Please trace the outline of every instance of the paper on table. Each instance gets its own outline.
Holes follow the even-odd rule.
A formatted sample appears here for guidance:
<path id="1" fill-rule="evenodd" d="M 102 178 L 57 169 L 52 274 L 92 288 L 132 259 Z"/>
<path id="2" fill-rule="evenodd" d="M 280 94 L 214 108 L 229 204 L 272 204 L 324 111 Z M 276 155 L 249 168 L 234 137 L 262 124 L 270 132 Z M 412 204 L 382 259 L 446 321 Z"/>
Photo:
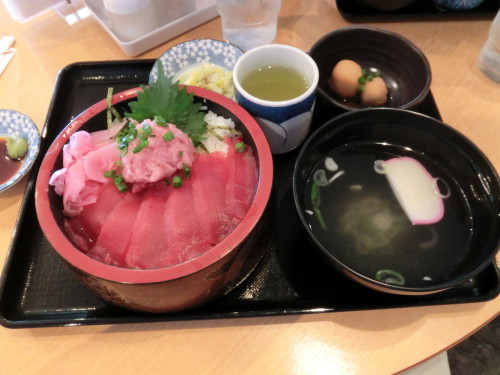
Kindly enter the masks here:
<path id="1" fill-rule="evenodd" d="M 13 36 L 3 36 L 0 40 L 0 76 L 4 70 L 16 51 L 16 49 L 12 48 L 11 48 L 15 40 Z"/>

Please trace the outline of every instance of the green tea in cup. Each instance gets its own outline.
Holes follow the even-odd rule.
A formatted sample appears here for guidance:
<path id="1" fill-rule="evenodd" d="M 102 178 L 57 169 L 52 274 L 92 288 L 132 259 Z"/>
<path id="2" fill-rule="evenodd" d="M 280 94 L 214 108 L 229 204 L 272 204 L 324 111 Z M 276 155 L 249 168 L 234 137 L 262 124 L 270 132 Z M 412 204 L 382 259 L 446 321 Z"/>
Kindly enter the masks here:
<path id="1" fill-rule="evenodd" d="M 280 101 L 289 100 L 299 96 L 308 90 L 309 84 L 306 78 L 296 70 L 285 65 L 265 65 L 257 68 L 251 71 L 241 82 L 242 88 L 251 95 L 264 100 L 275 101 Z"/>

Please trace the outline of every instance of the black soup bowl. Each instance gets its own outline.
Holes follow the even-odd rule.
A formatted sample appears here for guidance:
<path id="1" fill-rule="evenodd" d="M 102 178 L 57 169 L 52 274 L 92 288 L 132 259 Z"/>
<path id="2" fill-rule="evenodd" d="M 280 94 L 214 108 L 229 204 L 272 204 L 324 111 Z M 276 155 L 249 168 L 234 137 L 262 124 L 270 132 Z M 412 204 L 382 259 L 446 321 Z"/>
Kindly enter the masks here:
<path id="1" fill-rule="evenodd" d="M 325 123 L 309 137 L 298 154 L 293 175 L 293 190 L 295 205 L 302 224 L 312 245 L 330 265 L 357 282 L 379 291 L 396 294 L 413 295 L 430 294 L 451 288 L 475 276 L 493 262 L 500 245 L 500 185 L 497 173 L 484 154 L 466 137 L 451 127 L 431 117 L 406 110 L 387 108 L 379 108 L 348 112 Z"/>

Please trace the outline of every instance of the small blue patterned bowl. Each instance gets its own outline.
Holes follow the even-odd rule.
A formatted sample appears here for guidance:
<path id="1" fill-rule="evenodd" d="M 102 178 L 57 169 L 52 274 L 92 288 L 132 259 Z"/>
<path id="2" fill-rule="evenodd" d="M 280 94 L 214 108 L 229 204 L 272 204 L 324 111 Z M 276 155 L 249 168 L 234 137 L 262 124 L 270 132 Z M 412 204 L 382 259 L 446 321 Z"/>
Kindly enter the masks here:
<path id="1" fill-rule="evenodd" d="M 34 122 L 28 116 L 12 110 L 0 109 L 0 137 L 22 137 L 26 139 L 29 145 L 28 152 L 23 159 L 21 167 L 15 175 L 6 182 L 0 185 L 0 192 L 1 192 L 15 185 L 31 168 L 39 152 L 40 144 L 40 137 L 38 129 Z"/>
<path id="2" fill-rule="evenodd" d="M 243 53 L 239 48 L 229 43 L 222 41 L 210 39 L 195 39 L 174 46 L 165 52 L 158 60 L 162 63 L 165 74 L 169 77 L 174 77 L 179 73 L 191 66 L 201 64 L 207 62 L 218 66 L 230 71 L 232 71 L 235 64 L 238 59 Z M 149 81 L 154 82 L 158 78 L 157 65 L 156 62 L 150 74 Z"/>

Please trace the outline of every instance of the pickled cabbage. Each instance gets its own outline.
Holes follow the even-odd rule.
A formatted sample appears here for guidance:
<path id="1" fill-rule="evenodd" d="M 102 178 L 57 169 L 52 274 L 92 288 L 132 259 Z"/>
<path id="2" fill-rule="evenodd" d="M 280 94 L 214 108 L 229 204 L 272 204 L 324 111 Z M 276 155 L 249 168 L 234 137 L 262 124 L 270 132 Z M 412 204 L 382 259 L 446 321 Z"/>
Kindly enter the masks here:
<path id="1" fill-rule="evenodd" d="M 218 66 L 205 62 L 205 63 L 191 67 L 180 73 L 177 79 L 182 84 L 191 85 L 208 89 L 214 91 L 232 99 L 234 98 L 234 87 L 232 75 L 232 72 Z"/>

